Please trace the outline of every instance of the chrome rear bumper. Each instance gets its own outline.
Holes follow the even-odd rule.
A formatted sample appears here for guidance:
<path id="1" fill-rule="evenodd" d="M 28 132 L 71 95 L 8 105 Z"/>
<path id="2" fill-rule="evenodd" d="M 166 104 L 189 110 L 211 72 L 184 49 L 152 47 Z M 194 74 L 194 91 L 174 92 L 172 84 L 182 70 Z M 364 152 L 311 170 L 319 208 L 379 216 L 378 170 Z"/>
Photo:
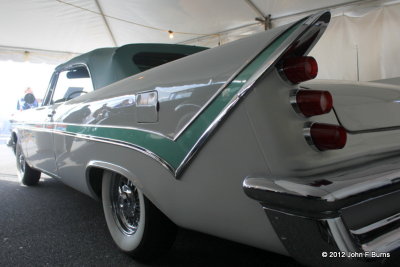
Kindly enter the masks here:
<path id="1" fill-rule="evenodd" d="M 373 265 L 391 261 L 400 247 L 400 158 L 393 158 L 371 164 L 367 168 L 361 167 L 313 177 L 293 178 L 280 178 L 248 177 L 244 180 L 243 187 L 246 194 L 261 203 L 278 235 L 290 254 L 299 261 L 307 265 L 325 266 L 330 264 Z"/>

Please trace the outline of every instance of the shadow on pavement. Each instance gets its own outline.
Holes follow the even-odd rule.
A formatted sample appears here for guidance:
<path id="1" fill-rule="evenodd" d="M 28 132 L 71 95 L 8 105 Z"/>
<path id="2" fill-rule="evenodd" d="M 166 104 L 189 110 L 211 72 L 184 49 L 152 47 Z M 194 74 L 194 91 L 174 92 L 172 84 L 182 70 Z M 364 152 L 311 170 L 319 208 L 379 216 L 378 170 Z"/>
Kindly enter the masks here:
<path id="1" fill-rule="evenodd" d="M 42 178 L 38 186 L 31 187 L 21 186 L 15 176 L 0 170 L 0 266 L 57 266 L 61 265 L 74 266 L 268 266 L 296 266 L 295 262 L 289 258 L 199 233 L 181 229 L 174 245 L 168 254 L 150 264 L 144 264 L 136 262 L 131 258 L 118 250 L 113 243 L 108 231 L 103 214 L 101 203 L 66 186 L 53 178 Z"/>

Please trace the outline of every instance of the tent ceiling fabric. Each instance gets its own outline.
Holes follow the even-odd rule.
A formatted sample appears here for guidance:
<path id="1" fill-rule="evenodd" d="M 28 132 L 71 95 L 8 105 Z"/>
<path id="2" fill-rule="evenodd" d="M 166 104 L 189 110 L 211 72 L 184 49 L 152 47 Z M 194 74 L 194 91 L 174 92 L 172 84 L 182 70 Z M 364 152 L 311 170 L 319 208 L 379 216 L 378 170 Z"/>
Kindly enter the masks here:
<path id="1" fill-rule="evenodd" d="M 150 1 L 138 0 L 38 0 L 0 0 L 0 49 L 21 48 L 27 50 L 43 50 L 76 53 L 83 53 L 99 47 L 120 46 L 129 43 L 158 42 L 165 43 L 178 43 L 200 37 L 204 34 L 214 34 L 245 25 L 255 24 L 255 17 L 260 16 L 243 0 L 167 0 L 154 0 Z M 349 3 L 360 2 L 348 0 L 296 0 L 251 0 L 264 14 L 271 14 L 273 18 L 295 14 L 300 12 Z M 167 32 L 169 30 L 176 32 L 173 39 L 169 39 Z M 158 30 L 136 25 L 135 23 L 157 28 Z M 101 11 L 105 14 L 105 18 L 101 15 Z M 190 34 L 181 34 L 177 32 L 182 32 Z"/>

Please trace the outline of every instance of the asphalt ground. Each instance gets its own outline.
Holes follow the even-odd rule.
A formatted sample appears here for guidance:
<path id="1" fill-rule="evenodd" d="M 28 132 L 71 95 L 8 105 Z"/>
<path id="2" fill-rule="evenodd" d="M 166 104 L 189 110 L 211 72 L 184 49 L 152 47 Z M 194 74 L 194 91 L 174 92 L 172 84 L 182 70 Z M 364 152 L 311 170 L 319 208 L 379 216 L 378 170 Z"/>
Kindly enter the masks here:
<path id="1" fill-rule="evenodd" d="M 297 266 L 296 262 L 290 258 L 192 231 L 180 229 L 176 240 L 170 252 L 166 255 L 147 264 L 137 262 L 127 255 L 119 251 L 113 242 L 107 228 L 103 214 L 101 203 L 66 186 L 55 179 L 43 176 L 38 186 L 28 187 L 20 185 L 17 180 L 15 164 L 15 158 L 11 150 L 3 144 L 0 148 L 0 266 L 169 266 Z"/>

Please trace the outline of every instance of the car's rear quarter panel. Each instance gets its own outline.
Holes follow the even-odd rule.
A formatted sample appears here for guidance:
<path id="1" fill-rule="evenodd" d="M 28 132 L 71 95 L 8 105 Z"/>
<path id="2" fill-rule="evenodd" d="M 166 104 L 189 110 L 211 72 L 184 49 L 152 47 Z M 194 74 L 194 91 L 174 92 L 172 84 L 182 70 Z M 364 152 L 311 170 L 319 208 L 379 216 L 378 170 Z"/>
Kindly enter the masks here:
<path id="1" fill-rule="evenodd" d="M 224 238 L 281 253 L 286 253 L 258 203 L 248 198 L 243 192 L 242 185 L 244 177 L 251 175 L 269 175 L 269 171 L 265 163 L 264 158 L 255 139 L 244 108 L 240 106 L 232 114 L 197 155 L 179 179 L 175 178 L 169 171 L 153 159 L 140 152 L 124 147 L 62 135 L 55 135 L 55 142 L 58 151 L 66 149 L 65 158 L 59 153 L 59 175 L 65 183 L 87 194 L 91 194 L 88 184 L 88 180 L 83 177 L 88 164 L 105 162 L 115 166 L 102 165 L 106 168 L 120 166 L 113 170 L 121 172 L 118 168 L 122 167 L 126 173 L 122 173 L 135 181 L 149 199 L 174 222 L 179 226 L 207 233 Z"/>
<path id="2" fill-rule="evenodd" d="M 287 26 L 216 49 L 206 51 L 139 74 L 68 102 L 58 108 L 54 117 L 55 129 L 54 138 L 56 162 L 59 177 L 68 185 L 90 195 L 94 194 L 88 175 L 91 167 L 110 169 L 121 173 L 134 181 L 143 191 L 146 196 L 177 225 L 265 249 L 287 254 L 259 204 L 245 196 L 242 187 L 243 179 L 250 175 L 271 175 L 244 106 L 240 103 L 217 128 L 178 177 L 158 161 L 142 152 L 128 147 L 96 138 L 90 135 L 100 128 L 112 131 L 121 127 L 129 131 L 129 127 L 150 133 L 154 143 L 159 138 L 178 138 L 188 122 L 217 94 L 226 95 L 218 89 L 224 88 L 251 59 L 264 49 L 267 45 L 288 28 Z M 160 101 L 158 123 L 137 123 L 135 112 L 139 111 L 132 106 L 126 120 L 121 120 L 110 103 L 115 100 L 125 98 L 133 100 L 137 92 L 157 90 Z M 199 106 L 184 123 L 179 123 L 186 112 L 174 112 L 178 106 L 188 103 Z M 186 92 L 189 88 L 196 92 L 180 102 L 170 96 L 180 92 Z M 108 112 L 107 116 L 95 119 L 102 109 Z M 72 126 L 81 129 L 73 132 L 67 130 Z M 173 148 L 180 152 L 179 142 Z"/>

